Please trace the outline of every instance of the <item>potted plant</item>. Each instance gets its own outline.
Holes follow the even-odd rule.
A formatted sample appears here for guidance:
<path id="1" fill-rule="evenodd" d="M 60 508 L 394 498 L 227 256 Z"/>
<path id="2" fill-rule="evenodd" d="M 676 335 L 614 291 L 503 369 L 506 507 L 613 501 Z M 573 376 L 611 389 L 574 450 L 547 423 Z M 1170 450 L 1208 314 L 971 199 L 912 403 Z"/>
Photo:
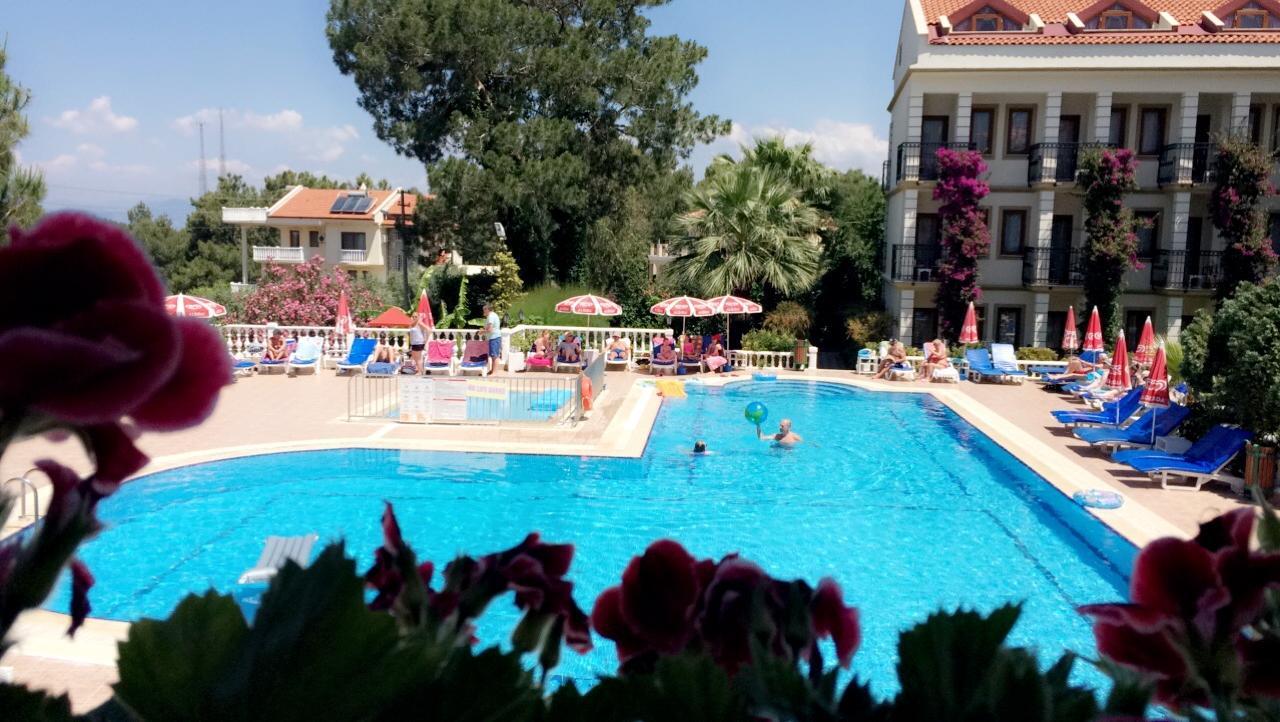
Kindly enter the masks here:
<path id="1" fill-rule="evenodd" d="M 1245 454 L 1244 478 L 1246 491 L 1251 494 L 1253 489 L 1258 489 L 1265 498 L 1271 498 L 1275 488 L 1276 462 L 1276 450 L 1274 439 L 1265 438 L 1261 443 L 1246 442 Z"/>

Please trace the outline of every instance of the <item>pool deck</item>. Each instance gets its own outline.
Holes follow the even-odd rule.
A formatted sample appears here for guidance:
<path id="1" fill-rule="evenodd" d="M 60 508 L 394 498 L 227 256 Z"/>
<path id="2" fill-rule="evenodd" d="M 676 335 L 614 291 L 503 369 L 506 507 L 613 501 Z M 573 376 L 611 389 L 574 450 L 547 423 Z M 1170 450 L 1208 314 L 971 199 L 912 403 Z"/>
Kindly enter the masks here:
<path id="1" fill-rule="evenodd" d="M 198 428 L 169 434 L 144 434 L 137 443 L 153 460 L 144 473 L 222 458 L 283 451 L 348 447 L 636 457 L 642 453 L 662 401 L 645 375 L 609 372 L 606 391 L 586 419 L 571 425 L 541 427 L 414 425 L 374 420 L 347 421 L 347 382 L 328 372 L 303 377 L 259 376 L 244 378 L 225 390 L 213 416 Z M 1128 502 L 1119 510 L 1095 511 L 1095 515 L 1138 546 L 1160 536 L 1193 534 L 1200 522 L 1243 504 L 1223 485 L 1211 485 L 1199 492 L 1165 491 L 1158 484 L 1111 461 L 1050 422 L 1049 410 L 1071 406 L 1065 400 L 1034 385 L 940 384 L 871 381 L 847 371 L 819 371 L 815 373 L 778 373 L 779 378 L 828 381 L 899 393 L 930 393 L 1032 468 L 1063 493 L 1090 488 L 1111 488 L 1124 494 Z M 21 616 L 10 637 L 16 644 L 0 662 L 0 668 L 11 667 L 16 681 L 57 693 L 68 692 L 77 711 L 92 709 L 110 696 L 110 685 L 115 679 L 116 642 L 127 634 L 128 624 L 90 618 L 73 641 L 64 636 L 68 618 L 60 614 L 37 610 Z M 92 465 L 76 444 L 36 438 L 14 444 L 0 463 L 0 479 L 21 475 L 38 458 L 53 458 L 86 474 Z M 746 373 L 730 377 L 703 377 L 713 385 L 748 379 Z M 0 530 L 0 537 L 22 526 L 11 518 Z M 47 484 L 41 493 L 47 504 Z"/>

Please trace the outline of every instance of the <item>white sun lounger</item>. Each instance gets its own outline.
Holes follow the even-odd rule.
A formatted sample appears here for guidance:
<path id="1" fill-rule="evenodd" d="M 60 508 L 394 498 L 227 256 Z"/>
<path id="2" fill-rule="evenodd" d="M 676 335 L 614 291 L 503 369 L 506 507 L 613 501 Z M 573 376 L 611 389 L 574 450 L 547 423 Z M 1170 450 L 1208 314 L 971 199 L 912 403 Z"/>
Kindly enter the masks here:
<path id="1" fill-rule="evenodd" d="M 254 567 L 243 573 L 238 580 L 238 584 L 250 584 L 266 582 L 273 578 L 287 561 L 291 560 L 303 567 L 309 564 L 312 547 L 319 538 L 315 533 L 306 535 L 289 537 L 269 536 L 266 540 L 263 551 Z"/>

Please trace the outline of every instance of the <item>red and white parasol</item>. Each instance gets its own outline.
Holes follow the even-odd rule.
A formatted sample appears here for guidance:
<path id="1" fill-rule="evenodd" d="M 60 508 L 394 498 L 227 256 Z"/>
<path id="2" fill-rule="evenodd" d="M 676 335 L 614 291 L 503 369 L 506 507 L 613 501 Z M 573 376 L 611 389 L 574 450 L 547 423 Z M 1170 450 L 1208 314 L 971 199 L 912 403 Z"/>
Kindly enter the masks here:
<path id="1" fill-rule="evenodd" d="M 701 299 L 685 296 L 679 296 L 662 301 L 649 308 L 652 314 L 661 316 L 682 318 L 682 335 L 685 329 L 685 324 L 688 317 L 707 317 L 715 315 L 715 311 L 710 304 Z"/>
<path id="2" fill-rule="evenodd" d="M 1092 310 L 1086 331 L 1084 342 L 1082 349 L 1086 351 L 1100 352 L 1105 348 L 1102 331 L 1099 312 L 1096 305 Z"/>
<path id="3" fill-rule="evenodd" d="M 222 305 L 208 299 L 182 294 L 178 294 L 165 297 L 165 311 L 172 316 L 199 318 L 212 318 L 224 316 L 227 309 Z"/>
<path id="4" fill-rule="evenodd" d="M 354 320 L 350 311 L 348 297 L 346 292 L 342 291 L 340 294 L 335 322 L 335 330 L 338 336 L 346 337 L 354 334 Z"/>
<path id="5" fill-rule="evenodd" d="M 427 291 L 423 289 L 420 294 L 417 312 L 417 317 L 425 326 L 429 330 L 434 329 L 434 320 Z"/>
<path id="6" fill-rule="evenodd" d="M 1158 416 L 1158 409 L 1167 408 L 1171 405 L 1169 391 L 1169 380 L 1167 370 L 1166 354 L 1163 345 L 1159 345 L 1156 352 L 1150 375 L 1140 399 L 1141 403 L 1153 409 L 1152 437 L 1151 444 L 1155 445 L 1155 422 Z"/>
<path id="7" fill-rule="evenodd" d="M 1074 306 L 1069 306 L 1066 318 L 1062 342 L 1062 347 L 1064 351 L 1070 353 L 1079 350 L 1080 343 Z"/>
<path id="8" fill-rule="evenodd" d="M 1157 346 L 1153 326 L 1152 320 L 1149 315 L 1146 320 L 1137 345 L 1134 350 L 1135 359 L 1139 364 L 1147 365 L 1152 363 L 1156 353 Z"/>
<path id="9" fill-rule="evenodd" d="M 618 304 L 608 299 L 588 294 L 572 297 L 559 302 L 555 307 L 556 312 L 569 314 L 590 316 L 614 316 L 621 315 L 622 310 Z"/>
<path id="10" fill-rule="evenodd" d="M 730 347 L 730 316 L 736 314 L 757 314 L 762 313 L 763 309 L 759 303 L 743 298 L 730 295 L 711 298 L 706 301 L 712 307 L 716 314 L 725 315 L 726 319 L 726 329 L 724 347 L 727 351 Z"/>
<path id="11" fill-rule="evenodd" d="M 1128 355 L 1126 341 L 1122 331 L 1117 338 L 1108 376 L 1105 383 L 1110 388 L 1127 390 L 1132 385 L 1128 366 Z"/>
<path id="12" fill-rule="evenodd" d="M 961 344 L 973 344 L 979 341 L 975 307 L 973 302 L 970 302 L 963 321 L 958 341 Z"/>

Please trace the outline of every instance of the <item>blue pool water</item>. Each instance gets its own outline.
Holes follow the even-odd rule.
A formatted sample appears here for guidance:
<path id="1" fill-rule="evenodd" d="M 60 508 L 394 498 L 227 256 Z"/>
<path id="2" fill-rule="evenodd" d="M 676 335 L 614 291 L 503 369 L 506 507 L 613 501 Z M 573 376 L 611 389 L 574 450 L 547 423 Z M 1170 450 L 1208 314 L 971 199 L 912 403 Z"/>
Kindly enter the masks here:
<path id="1" fill-rule="evenodd" d="M 862 613 L 865 640 L 853 667 L 883 695 L 893 691 L 896 634 L 940 607 L 966 606 L 986 610 L 1009 601 L 1026 600 L 1025 611 L 1012 642 L 1037 647 L 1044 662 L 1067 648 L 1093 654 L 1091 627 L 1073 610 L 1079 604 L 1123 598 L 1133 548 L 931 397 L 866 392 L 827 384 L 745 382 L 665 402 L 642 459 L 632 459 L 352 450 L 296 453 L 243 458 L 158 473 L 128 484 L 100 507 L 109 528 L 82 552 L 99 581 L 92 594 L 95 616 L 125 620 L 166 615 L 183 595 L 209 588 L 233 592 L 238 575 L 255 562 L 265 536 L 319 533 L 324 541 L 345 538 L 363 570 L 379 542 L 382 499 L 394 501 L 405 537 L 420 554 L 440 565 L 462 551 L 478 554 L 508 548 L 534 529 L 551 541 L 572 541 L 578 549 L 570 574 L 585 609 L 603 588 L 616 583 L 629 558 L 660 537 L 675 537 L 700 557 L 740 552 L 780 578 L 835 576 Z M 753 399 L 767 404 L 770 428 L 786 415 L 806 441 L 789 451 L 758 441 L 741 411 Z M 583 658 L 566 652 L 559 673 L 585 679 L 615 667 L 612 645 L 599 638 L 596 650 Z M 517 617 L 508 600 L 492 607 L 479 631 L 484 643 L 502 643 Z M 712 454 L 697 458 L 689 452 L 695 439 L 706 439 Z M 48 607 L 65 611 L 68 590 L 62 585 Z"/>

